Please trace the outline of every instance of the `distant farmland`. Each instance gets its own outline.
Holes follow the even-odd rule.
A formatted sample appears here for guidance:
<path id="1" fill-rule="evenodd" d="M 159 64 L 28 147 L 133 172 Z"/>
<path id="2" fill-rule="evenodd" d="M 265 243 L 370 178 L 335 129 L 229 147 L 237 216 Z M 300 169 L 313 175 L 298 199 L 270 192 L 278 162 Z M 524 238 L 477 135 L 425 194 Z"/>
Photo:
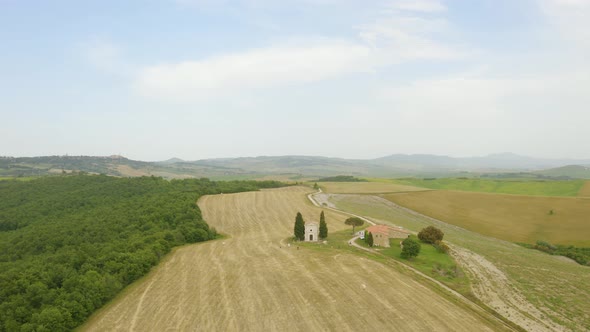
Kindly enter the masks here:
<path id="1" fill-rule="evenodd" d="M 538 240 L 543 240 L 556 244 L 573 245 L 585 247 L 590 246 L 590 225 L 589 221 L 590 211 L 590 198 L 540 197 L 494 194 L 453 191 L 426 191 L 424 192 L 402 193 L 382 195 L 386 199 L 424 214 L 479 233 L 514 242 L 534 243 Z"/>
<path id="2" fill-rule="evenodd" d="M 402 185 L 414 186 L 432 189 L 438 189 L 455 190 L 477 192 L 512 194 L 522 195 L 543 196 L 577 196 L 581 189 L 585 184 L 584 180 L 545 181 L 521 180 L 501 180 L 479 179 L 465 179 L 451 178 L 429 179 L 405 178 L 407 179 L 396 179 L 392 182 Z"/>
<path id="3" fill-rule="evenodd" d="M 323 182 L 317 184 L 328 193 L 340 193 L 344 194 L 349 193 L 372 193 L 370 194 L 381 193 L 408 192 L 415 191 L 423 191 L 428 189 L 412 186 L 388 182 Z"/>

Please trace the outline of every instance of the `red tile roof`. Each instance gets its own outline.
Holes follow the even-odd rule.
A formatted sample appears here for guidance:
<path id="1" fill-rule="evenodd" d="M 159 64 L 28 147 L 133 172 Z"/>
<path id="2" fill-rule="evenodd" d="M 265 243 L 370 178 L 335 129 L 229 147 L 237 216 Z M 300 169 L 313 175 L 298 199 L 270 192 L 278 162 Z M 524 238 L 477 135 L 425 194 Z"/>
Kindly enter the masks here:
<path id="1" fill-rule="evenodd" d="M 373 234 L 381 233 L 380 234 L 388 235 L 389 233 L 389 227 L 385 225 L 372 225 L 374 226 L 370 226 L 365 230 Z"/>
<path id="2" fill-rule="evenodd" d="M 401 228 L 384 225 L 371 225 L 373 226 L 369 226 L 366 230 L 366 232 L 370 232 L 373 234 L 379 233 L 380 234 L 389 235 L 389 230 L 394 230 L 399 232 L 411 234 L 409 232 Z"/>

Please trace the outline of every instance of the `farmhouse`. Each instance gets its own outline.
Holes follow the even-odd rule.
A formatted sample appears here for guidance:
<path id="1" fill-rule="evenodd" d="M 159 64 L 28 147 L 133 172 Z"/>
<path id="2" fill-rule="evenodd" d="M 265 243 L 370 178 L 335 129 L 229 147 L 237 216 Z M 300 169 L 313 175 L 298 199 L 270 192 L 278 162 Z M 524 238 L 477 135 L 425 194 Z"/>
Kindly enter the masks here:
<path id="1" fill-rule="evenodd" d="M 408 237 L 410 234 L 409 232 L 401 228 L 384 225 L 374 225 L 367 228 L 365 232 L 370 232 L 373 236 L 374 246 L 390 247 L 389 243 L 389 239 L 396 238 L 400 238 L 400 239 Z"/>
<path id="2" fill-rule="evenodd" d="M 310 242 L 318 241 L 319 237 L 319 224 L 316 222 L 306 222 L 305 225 L 305 235 L 304 239 L 306 242 Z"/>

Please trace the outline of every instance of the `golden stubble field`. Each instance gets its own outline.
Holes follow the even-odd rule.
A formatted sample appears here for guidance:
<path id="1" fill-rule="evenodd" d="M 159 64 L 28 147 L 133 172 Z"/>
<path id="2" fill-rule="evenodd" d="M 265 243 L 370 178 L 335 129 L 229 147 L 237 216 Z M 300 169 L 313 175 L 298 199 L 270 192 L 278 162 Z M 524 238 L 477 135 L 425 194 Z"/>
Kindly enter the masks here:
<path id="1" fill-rule="evenodd" d="M 578 196 L 586 197 L 590 197 L 590 181 L 586 181 L 584 184 L 584 185 L 580 190 L 578 194 Z"/>
<path id="2" fill-rule="evenodd" d="M 451 224 L 486 235 L 513 242 L 535 243 L 538 239 L 557 244 L 584 246 L 590 245 L 590 198 L 576 197 L 546 197 L 511 195 L 438 190 L 425 192 L 390 194 L 382 196 L 395 203 Z"/>
<path id="3" fill-rule="evenodd" d="M 81 329 L 85 331 L 317 331 L 325 330 L 344 331 L 360 330 L 412 331 L 484 331 L 497 330 L 498 326 L 490 326 L 489 317 L 483 318 L 455 300 L 450 300 L 413 279 L 410 275 L 378 262 L 337 249 L 321 251 L 284 245 L 284 239 L 291 236 L 295 213 L 300 210 L 306 220 L 317 219 L 321 211 L 306 200 L 307 188 L 291 187 L 282 189 L 202 197 L 199 204 L 208 223 L 231 238 L 183 247 L 175 251 L 146 277 L 134 284 L 120 296 L 92 317 Z M 326 210 L 327 223 L 331 231 L 344 229 L 343 220 L 347 217 Z"/>

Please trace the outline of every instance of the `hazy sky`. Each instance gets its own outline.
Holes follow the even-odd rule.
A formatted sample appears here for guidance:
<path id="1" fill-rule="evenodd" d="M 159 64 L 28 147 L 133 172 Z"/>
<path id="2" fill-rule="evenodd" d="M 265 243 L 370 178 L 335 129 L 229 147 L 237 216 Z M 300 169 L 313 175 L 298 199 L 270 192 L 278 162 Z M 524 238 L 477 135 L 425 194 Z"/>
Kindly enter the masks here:
<path id="1" fill-rule="evenodd" d="M 192 160 L 200 158 L 295 154 L 358 158 L 371 158 L 396 153 L 428 153 L 467 156 L 509 151 L 532 156 L 590 158 L 590 0 L 400 0 L 396 1 L 310 0 L 286 0 L 52 1 L 0 0 L 0 155 L 24 156 L 65 154 L 102 155 L 121 154 L 134 159 L 159 160 L 175 157 Z"/>

